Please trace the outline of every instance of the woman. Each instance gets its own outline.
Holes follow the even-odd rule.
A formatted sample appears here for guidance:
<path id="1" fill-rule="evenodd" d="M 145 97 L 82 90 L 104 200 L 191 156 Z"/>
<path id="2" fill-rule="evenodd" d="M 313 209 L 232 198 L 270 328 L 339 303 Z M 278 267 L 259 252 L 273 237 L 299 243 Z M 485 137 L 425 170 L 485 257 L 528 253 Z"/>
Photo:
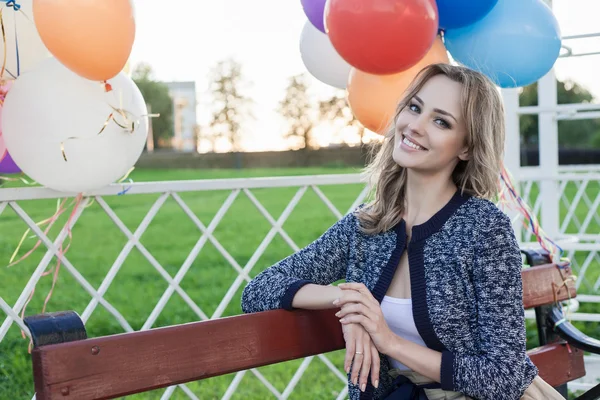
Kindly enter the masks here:
<path id="1" fill-rule="evenodd" d="M 347 346 L 345 368 L 349 375 L 350 399 L 452 399 L 511 400 L 536 397 L 535 391 L 546 390 L 545 400 L 559 395 L 537 376 L 537 369 L 526 354 L 524 312 L 522 304 L 521 257 L 510 219 L 491 202 L 497 194 L 504 142 L 504 120 L 502 100 L 495 86 L 483 74 L 461 67 L 439 64 L 429 66 L 420 72 L 400 103 L 391 128 L 385 136 L 382 146 L 367 171 L 376 188 L 374 200 L 348 214 L 310 245 L 259 274 L 244 290 L 242 304 L 245 313 L 275 309 L 320 309 L 337 307 Z M 342 278 L 349 283 L 329 286 Z"/>

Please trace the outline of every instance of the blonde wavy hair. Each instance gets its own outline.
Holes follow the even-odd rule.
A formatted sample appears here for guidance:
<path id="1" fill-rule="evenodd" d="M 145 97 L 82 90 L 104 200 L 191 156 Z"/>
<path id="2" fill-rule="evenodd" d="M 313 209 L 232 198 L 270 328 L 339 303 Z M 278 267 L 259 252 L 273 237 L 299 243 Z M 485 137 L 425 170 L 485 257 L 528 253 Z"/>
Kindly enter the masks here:
<path id="1" fill-rule="evenodd" d="M 443 75 L 462 85 L 462 115 L 467 131 L 466 140 L 470 156 L 467 161 L 460 160 L 452 174 L 453 181 L 462 192 L 477 197 L 493 200 L 498 196 L 499 179 L 503 157 L 505 134 L 504 109 L 501 96 L 494 84 L 484 75 L 468 68 L 446 64 L 434 64 L 424 68 L 415 78 L 400 101 L 381 146 L 364 171 L 366 177 L 374 189 L 366 206 L 359 209 L 357 215 L 363 232 L 367 234 L 375 234 L 387 231 L 400 222 L 405 209 L 406 169 L 398 165 L 393 158 L 395 127 L 395 121 L 399 113 L 407 107 L 410 101 L 432 76 Z"/>

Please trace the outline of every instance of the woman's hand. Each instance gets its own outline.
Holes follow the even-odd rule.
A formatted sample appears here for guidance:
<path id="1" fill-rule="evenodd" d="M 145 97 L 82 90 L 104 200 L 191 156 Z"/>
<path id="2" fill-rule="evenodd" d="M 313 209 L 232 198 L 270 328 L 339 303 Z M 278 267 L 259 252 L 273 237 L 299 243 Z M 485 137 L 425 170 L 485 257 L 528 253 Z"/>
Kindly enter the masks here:
<path id="1" fill-rule="evenodd" d="M 364 284 L 360 283 L 345 283 L 337 286 L 343 290 L 340 298 L 335 300 L 334 304 L 342 309 L 335 315 L 342 319 L 339 320 L 343 325 L 354 324 L 360 324 L 366 331 L 379 352 L 387 355 L 387 350 L 391 345 L 395 337 L 394 333 L 390 329 L 385 320 L 379 303 Z"/>
<path id="2" fill-rule="evenodd" d="M 343 333 L 346 344 L 346 354 L 344 362 L 344 370 L 348 373 L 352 365 L 351 381 L 356 385 L 358 384 L 361 390 L 365 390 L 368 379 L 370 373 L 372 384 L 377 388 L 379 383 L 380 361 L 379 354 L 375 346 L 370 339 L 369 335 L 360 324 L 354 324 L 350 323 L 342 326 Z"/>

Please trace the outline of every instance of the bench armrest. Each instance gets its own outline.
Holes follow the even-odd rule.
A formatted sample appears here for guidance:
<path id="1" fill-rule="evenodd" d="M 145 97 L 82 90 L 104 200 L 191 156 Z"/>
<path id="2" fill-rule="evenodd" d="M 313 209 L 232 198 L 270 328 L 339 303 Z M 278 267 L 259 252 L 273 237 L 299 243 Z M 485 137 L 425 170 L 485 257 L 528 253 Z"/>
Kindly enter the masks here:
<path id="1" fill-rule="evenodd" d="M 600 340 L 587 336 L 567 321 L 563 321 L 564 317 L 562 310 L 555 306 L 554 306 L 548 316 L 555 332 L 563 339 L 569 343 L 582 350 L 596 354 L 600 354 Z"/>

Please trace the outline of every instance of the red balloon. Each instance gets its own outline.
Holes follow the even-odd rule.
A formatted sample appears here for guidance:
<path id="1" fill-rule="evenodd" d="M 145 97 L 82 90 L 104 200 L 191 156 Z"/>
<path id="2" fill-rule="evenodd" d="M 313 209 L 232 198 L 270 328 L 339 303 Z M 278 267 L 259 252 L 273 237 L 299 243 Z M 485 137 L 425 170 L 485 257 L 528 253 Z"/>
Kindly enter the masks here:
<path id="1" fill-rule="evenodd" d="M 367 73 L 379 75 L 392 74 L 403 71 L 414 65 L 425 56 L 431 47 L 438 31 L 439 21 L 436 0 L 328 0 L 325 12 L 325 28 L 334 47 L 343 59 L 355 68 Z"/>

